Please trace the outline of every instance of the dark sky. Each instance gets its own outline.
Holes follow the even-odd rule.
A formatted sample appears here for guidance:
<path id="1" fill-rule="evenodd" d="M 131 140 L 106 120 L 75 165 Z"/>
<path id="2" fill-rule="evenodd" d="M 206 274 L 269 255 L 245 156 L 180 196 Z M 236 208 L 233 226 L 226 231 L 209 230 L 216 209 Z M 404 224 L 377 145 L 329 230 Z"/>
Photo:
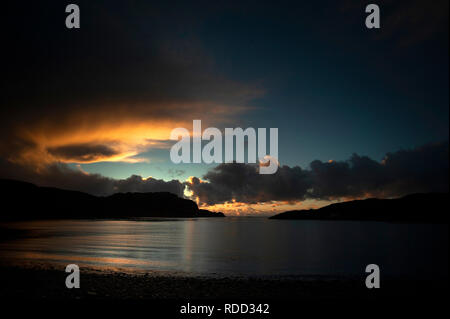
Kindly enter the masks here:
<path id="1" fill-rule="evenodd" d="M 366 29 L 365 1 L 273 1 L 196 1 L 192 2 L 150 1 L 75 1 L 81 8 L 81 29 L 65 29 L 65 3 L 60 1 L 26 1 L 4 7 L 1 30 L 3 58 L 2 63 L 3 88 L 1 112 L 0 173 L 6 177 L 25 179 L 38 183 L 102 193 L 124 190 L 116 183 L 133 175 L 152 178 L 146 181 L 135 177 L 141 186 L 130 190 L 155 190 L 155 186 L 144 186 L 159 178 L 158 188 L 170 179 L 182 184 L 190 175 L 209 180 L 213 189 L 212 174 L 232 174 L 221 166 L 198 164 L 173 165 L 168 156 L 170 130 L 180 126 L 191 129 L 193 119 L 201 119 L 205 126 L 226 127 L 277 127 L 279 131 L 279 162 L 287 166 L 281 188 L 298 187 L 299 193 L 283 196 L 255 186 L 247 197 L 240 193 L 242 202 L 281 200 L 294 201 L 374 194 L 396 195 L 415 190 L 436 190 L 441 183 L 423 172 L 423 166 L 441 166 L 433 162 L 438 156 L 428 157 L 432 144 L 448 158 L 449 111 L 448 18 L 448 1 L 376 1 L 381 10 L 381 29 Z M 392 178 L 374 182 L 373 167 L 382 164 L 387 152 L 418 165 L 412 172 L 421 172 L 417 188 L 392 191 Z M 355 154 L 374 163 L 365 175 L 359 171 L 358 183 L 347 173 L 347 185 L 326 186 L 334 189 L 326 192 L 310 179 L 317 180 L 313 163 L 355 165 Z M 203 203 L 216 204 L 236 199 L 235 194 L 225 195 L 228 191 L 220 177 L 213 175 L 221 190 L 190 187 Z M 309 179 L 306 185 L 298 174 L 289 170 L 299 165 Z M 417 154 L 424 149 L 430 162 L 418 161 Z M 399 169 L 387 175 L 398 177 Z M 336 187 L 353 190 L 335 192 Z"/>

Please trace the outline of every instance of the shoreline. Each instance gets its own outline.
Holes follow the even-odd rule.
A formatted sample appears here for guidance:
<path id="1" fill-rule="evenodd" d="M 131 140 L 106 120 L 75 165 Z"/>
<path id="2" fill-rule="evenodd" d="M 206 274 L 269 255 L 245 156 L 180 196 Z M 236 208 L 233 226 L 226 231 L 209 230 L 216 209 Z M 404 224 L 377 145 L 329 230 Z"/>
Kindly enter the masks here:
<path id="1" fill-rule="evenodd" d="M 245 300 L 279 300 L 324 301 L 360 301 L 404 299 L 413 300 L 422 300 L 426 298 L 439 298 L 440 292 L 448 287 L 448 277 L 439 282 L 395 279 L 386 279 L 382 281 L 383 289 L 367 289 L 364 284 L 364 278 L 335 278 L 315 276 L 291 277 L 275 276 L 271 278 L 244 276 L 222 276 L 218 277 L 198 276 L 187 276 L 181 273 L 161 271 L 155 271 L 136 273 L 130 273 L 119 270 L 102 270 L 80 267 L 80 289 L 66 289 L 65 284 L 65 279 L 68 274 L 64 272 L 65 267 L 51 266 L 47 264 L 9 265 L 0 263 L 0 297 L 4 299 L 52 299 L 76 300 L 80 299 L 129 300 L 180 300 L 184 299 L 195 300 L 217 300 L 222 299 Z"/>

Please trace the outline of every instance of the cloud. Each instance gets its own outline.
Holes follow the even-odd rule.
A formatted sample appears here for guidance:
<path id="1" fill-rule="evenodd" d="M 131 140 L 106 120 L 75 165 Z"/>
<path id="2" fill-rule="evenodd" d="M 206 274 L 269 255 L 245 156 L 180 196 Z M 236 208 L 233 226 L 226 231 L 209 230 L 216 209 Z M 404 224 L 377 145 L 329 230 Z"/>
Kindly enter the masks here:
<path id="1" fill-rule="evenodd" d="M 144 179 L 141 176 L 133 175 L 126 179 L 118 180 L 114 181 L 114 192 L 170 192 L 175 194 L 179 196 L 179 197 L 183 197 L 183 194 L 185 186 L 177 180 L 173 180 L 169 181 L 159 180 L 151 177 Z"/>
<path id="2" fill-rule="evenodd" d="M 87 162 L 97 161 L 102 159 L 111 157 L 118 154 L 118 152 L 112 148 L 106 145 L 85 143 L 83 144 L 76 144 L 68 145 L 57 147 L 51 147 L 47 149 L 50 154 L 62 160 L 74 162 L 89 163 Z"/>
<path id="3" fill-rule="evenodd" d="M 286 204 L 312 200 L 335 200 L 374 197 L 394 197 L 417 192 L 448 192 L 448 142 L 431 144 L 419 148 L 388 153 L 380 163 L 366 156 L 352 155 L 347 161 L 332 161 L 324 162 L 317 160 L 313 161 L 308 169 L 297 167 L 281 166 L 274 175 L 260 175 L 256 164 L 234 163 L 220 164 L 202 177 L 191 177 L 186 183 L 175 180 L 167 181 L 133 175 L 125 179 L 114 179 L 95 174 L 89 174 L 81 170 L 76 170 L 63 163 L 53 163 L 37 169 L 21 165 L 0 159 L 0 177 L 23 180 L 43 186 L 49 186 L 82 191 L 97 195 L 107 195 L 118 192 L 154 192 L 167 191 L 183 197 L 187 186 L 187 193 L 201 205 L 212 205 L 230 203 L 235 205 L 281 202 Z M 183 173 L 175 169 L 174 174 Z"/>
<path id="4" fill-rule="evenodd" d="M 201 118 L 205 124 L 216 126 L 220 123 L 232 122 L 242 113 L 251 109 L 249 102 L 264 93 L 258 85 L 233 80 L 224 76 L 217 70 L 214 60 L 206 52 L 201 43 L 187 30 L 180 33 L 167 30 L 183 30 L 184 22 L 176 15 L 172 15 L 173 8 L 154 8 L 157 4 L 141 2 L 132 6 L 110 1 L 78 1 L 83 16 L 81 29 L 68 31 L 61 22 L 65 5 L 46 5 L 30 3 L 26 11 L 18 5 L 11 4 L 10 12 L 21 12 L 22 22 L 18 26 L 12 15 L 1 21 L 4 30 L 15 30 L 14 34 L 8 32 L 2 33 L 6 65 L 2 67 L 3 90 L 0 113 L 0 156 L 27 165 L 42 166 L 59 161 L 91 162 L 96 161 L 130 161 L 132 157 L 151 148 L 160 148 L 168 140 L 172 129 L 178 127 L 189 127 L 194 119 Z"/>
<path id="5" fill-rule="evenodd" d="M 201 203 L 210 204 L 222 203 L 234 200 L 238 202 L 254 203 L 281 200 L 301 199 L 312 183 L 309 179 L 308 172 L 298 167 L 292 167 L 285 166 L 279 167 L 276 173 L 269 175 L 259 174 L 257 164 L 231 163 L 225 163 L 218 166 L 207 173 L 201 180 L 195 177 L 188 182 L 188 187 L 194 194 L 194 196 L 199 197 Z"/>
<path id="6" fill-rule="evenodd" d="M 192 192 L 192 198 L 198 198 L 199 203 L 209 205 L 231 202 L 257 203 L 275 201 L 300 201 L 309 199 L 324 200 L 370 197 L 394 197 L 416 192 L 448 192 L 448 142 L 428 145 L 410 150 L 403 150 L 387 154 L 383 161 L 379 162 L 365 156 L 353 155 L 346 161 L 332 161 L 324 162 L 316 160 L 311 163 L 309 169 L 295 167 L 281 166 L 274 175 L 259 175 L 256 165 L 237 163 L 221 164 L 207 173 L 202 179 L 195 177 L 186 182 L 188 190 Z"/>
<path id="7" fill-rule="evenodd" d="M 130 192 L 169 192 L 181 197 L 183 197 L 183 192 L 185 188 L 185 184 L 177 180 L 166 181 L 157 179 L 151 177 L 143 178 L 141 176 L 133 175 L 125 179 L 115 179 L 96 174 L 90 174 L 85 172 L 80 169 L 76 170 L 63 163 L 55 163 L 48 165 L 44 168 L 41 168 L 37 171 L 28 167 L 8 162 L 0 162 L 0 178 L 16 179 L 33 183 L 40 186 L 45 186 L 86 192 L 95 195 L 104 196 L 119 192 L 123 193 Z"/>

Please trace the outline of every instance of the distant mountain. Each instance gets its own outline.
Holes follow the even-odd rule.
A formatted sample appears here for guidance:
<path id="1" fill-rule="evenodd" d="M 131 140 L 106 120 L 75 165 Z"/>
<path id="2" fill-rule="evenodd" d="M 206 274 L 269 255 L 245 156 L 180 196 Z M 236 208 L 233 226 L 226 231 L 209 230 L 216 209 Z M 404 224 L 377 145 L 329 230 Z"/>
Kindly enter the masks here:
<path id="1" fill-rule="evenodd" d="M 105 197 L 98 197 L 86 193 L 47 187 L 39 187 L 33 184 L 19 181 L 0 179 L 0 192 L 1 206 L 0 220 L 54 219 L 105 218 L 165 217 L 224 217 L 224 214 L 199 209 L 196 203 L 190 200 L 181 198 L 171 193 L 166 192 L 148 193 L 118 193 Z"/>
<path id="2" fill-rule="evenodd" d="M 370 221 L 412 222 L 448 223 L 449 206 L 448 193 L 428 193 L 426 194 L 414 194 L 395 199 L 378 199 L 374 198 L 362 200 L 357 200 L 332 204 L 318 209 L 300 210 L 289 211 L 270 217 L 270 219 L 287 219 L 310 220 L 347 220 Z"/>

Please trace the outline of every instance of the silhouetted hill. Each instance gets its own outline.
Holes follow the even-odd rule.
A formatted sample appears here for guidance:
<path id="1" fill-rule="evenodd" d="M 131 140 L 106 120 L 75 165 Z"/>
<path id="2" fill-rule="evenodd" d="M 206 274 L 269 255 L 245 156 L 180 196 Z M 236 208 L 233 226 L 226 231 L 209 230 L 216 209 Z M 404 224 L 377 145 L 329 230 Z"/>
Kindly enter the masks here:
<path id="1" fill-rule="evenodd" d="M 205 210 L 199 210 L 197 204 L 190 200 L 181 198 L 171 193 L 166 192 L 152 193 L 118 193 L 105 197 L 98 197 L 82 192 L 65 190 L 48 187 L 39 187 L 34 184 L 12 180 L 0 179 L 0 193 L 2 209 L 0 219 L 4 220 L 45 219 L 54 218 L 60 219 L 75 218 L 123 218 L 146 217 L 224 217 L 223 213 L 216 213 Z"/>
<path id="2" fill-rule="evenodd" d="M 430 193 L 426 194 L 414 194 L 395 199 L 377 199 L 373 198 L 364 200 L 357 200 L 332 204 L 318 209 L 300 210 L 289 211 L 270 217 L 270 219 L 288 219 L 311 220 L 350 220 L 373 221 L 412 222 L 421 222 L 448 223 L 448 213 L 449 209 L 448 200 L 448 193 Z"/>

